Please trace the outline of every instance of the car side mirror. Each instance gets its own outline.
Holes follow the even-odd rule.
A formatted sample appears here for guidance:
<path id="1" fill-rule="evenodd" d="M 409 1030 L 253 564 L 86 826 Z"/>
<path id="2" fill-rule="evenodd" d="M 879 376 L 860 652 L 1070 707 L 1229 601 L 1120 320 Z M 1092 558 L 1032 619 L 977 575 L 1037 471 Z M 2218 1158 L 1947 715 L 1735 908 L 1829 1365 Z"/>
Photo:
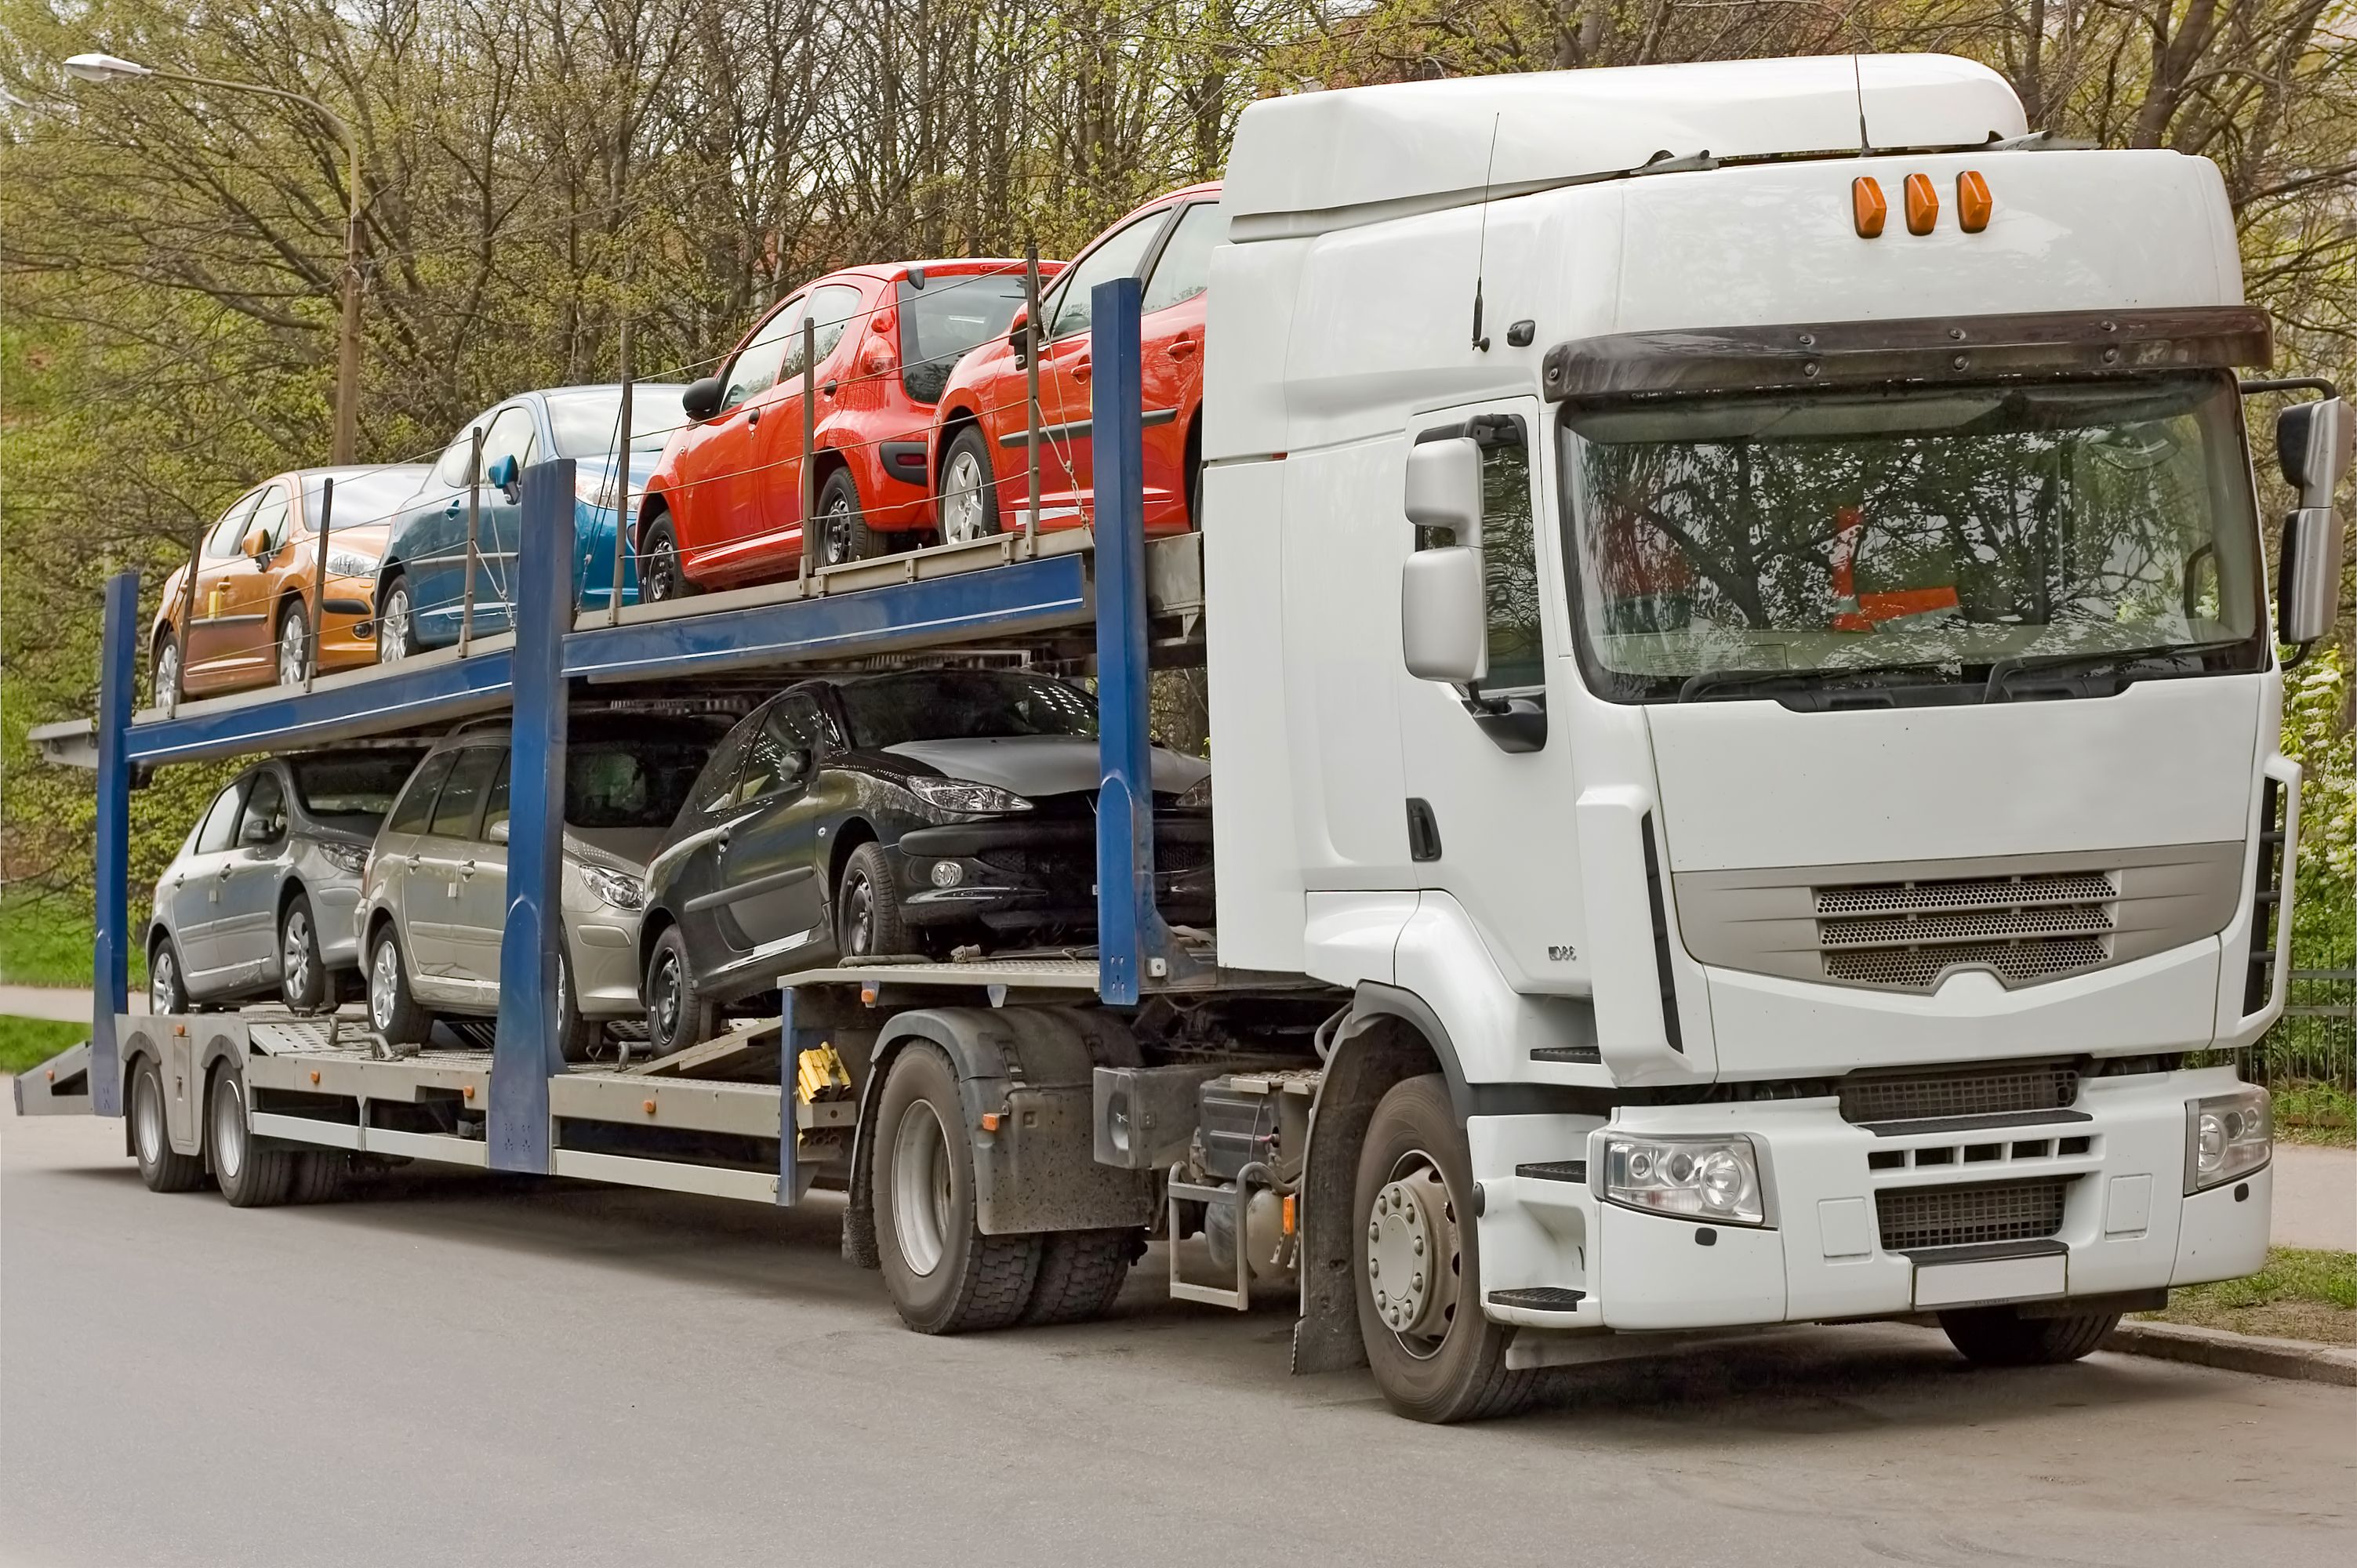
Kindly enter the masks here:
<path id="1" fill-rule="evenodd" d="M 699 423 L 710 420 L 721 412 L 722 400 L 725 394 L 725 383 L 722 376 L 715 375 L 691 381 L 682 395 L 682 410 L 690 419 Z"/>
<path id="2" fill-rule="evenodd" d="M 258 566 L 273 553 L 268 531 L 257 526 L 244 535 L 240 545 L 241 552 L 253 560 Z"/>
<path id="3" fill-rule="evenodd" d="M 506 818 L 490 823 L 486 832 L 490 843 L 506 845 L 510 841 L 510 822 Z"/>
<path id="4" fill-rule="evenodd" d="M 1017 308 L 1012 319 L 1006 336 L 1006 341 L 1018 367 L 1028 365 L 1030 355 L 1031 337 L 1028 306 L 1025 306 Z"/>
<path id="5" fill-rule="evenodd" d="M 264 819 L 249 817 L 240 825 L 239 843 L 242 847 L 264 847 L 276 843 L 283 833 Z"/>
<path id="6" fill-rule="evenodd" d="M 488 467 L 485 474 L 485 482 L 499 489 L 511 503 L 521 500 L 521 473 L 519 461 L 511 453 L 495 459 Z"/>
<path id="7" fill-rule="evenodd" d="M 2298 493 L 2298 505 L 2286 516 L 2278 576 L 2277 637 L 2285 644 L 2307 645 L 2329 634 L 2335 620 L 2345 546 L 2344 525 L 2333 504 L 2334 494 L 2357 455 L 2357 413 L 2346 400 L 2332 396 L 2286 409 L 2278 415 L 2276 431 L 2278 463 L 2285 478 Z"/>

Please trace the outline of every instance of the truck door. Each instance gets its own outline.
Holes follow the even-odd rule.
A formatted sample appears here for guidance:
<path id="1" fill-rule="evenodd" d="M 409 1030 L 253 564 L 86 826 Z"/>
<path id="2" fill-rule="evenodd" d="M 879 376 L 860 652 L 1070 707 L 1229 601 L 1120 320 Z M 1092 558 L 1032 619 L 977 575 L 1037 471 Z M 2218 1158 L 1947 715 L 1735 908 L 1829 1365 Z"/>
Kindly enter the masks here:
<path id="1" fill-rule="evenodd" d="M 1473 693 L 1404 676 L 1399 708 L 1412 861 L 1418 886 L 1448 892 L 1470 916 L 1503 970 L 1534 990 L 1566 989 L 1586 979 L 1573 779 L 1563 714 L 1547 714 L 1549 675 L 1566 648 L 1560 638 L 1563 576 L 1552 542 L 1558 535 L 1538 521 L 1553 517 L 1548 466 L 1541 458 L 1546 424 L 1537 399 L 1519 399 L 1418 417 L 1408 439 L 1470 435 L 1480 446 L 1483 480 L 1482 555 L 1488 609 L 1489 674 Z M 1457 542 L 1416 540 L 1416 549 Z"/>

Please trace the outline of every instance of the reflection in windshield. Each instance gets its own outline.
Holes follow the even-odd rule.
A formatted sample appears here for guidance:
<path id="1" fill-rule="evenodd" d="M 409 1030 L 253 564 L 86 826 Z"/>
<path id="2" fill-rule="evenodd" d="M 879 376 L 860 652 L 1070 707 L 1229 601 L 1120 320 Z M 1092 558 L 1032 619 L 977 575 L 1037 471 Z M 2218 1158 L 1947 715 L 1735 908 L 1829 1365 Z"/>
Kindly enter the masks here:
<path id="1" fill-rule="evenodd" d="M 586 829 L 667 827 L 673 820 L 710 752 L 709 746 L 680 742 L 641 741 L 626 743 L 606 742 L 571 748 L 565 760 L 565 823 Z"/>
<path id="2" fill-rule="evenodd" d="M 937 402 L 954 366 L 973 348 L 1007 333 L 1015 313 L 1025 298 L 1025 278 L 1018 274 L 940 276 L 931 287 L 919 291 L 904 279 L 897 289 L 900 314 L 900 355 L 904 387 L 912 400 L 928 403 Z"/>
<path id="3" fill-rule="evenodd" d="M 878 749 L 907 742 L 1048 735 L 1093 736 L 1097 730 L 1095 705 L 1087 692 L 1067 682 L 1029 675 L 977 671 L 940 671 L 891 676 L 873 681 L 847 682 L 837 689 L 856 748 Z"/>
<path id="4" fill-rule="evenodd" d="M 1958 680 L 1999 660 L 2083 650 L 2143 649 L 2247 638 L 2257 659 L 2262 596 L 2237 395 L 2224 377 L 2193 374 L 2144 381 L 1708 398 L 1566 414 L 1566 460 L 1576 520 L 1582 645 L 1619 696 L 1674 697 L 1688 678 L 1708 671 L 1835 671 L 1909 664 L 1911 678 Z"/>
<path id="5" fill-rule="evenodd" d="M 316 817 L 361 817 L 379 821 L 390 811 L 393 800 L 422 754 L 421 750 L 404 748 L 353 752 L 346 755 L 302 757 L 288 763 L 305 810 Z"/>
<path id="6" fill-rule="evenodd" d="M 546 401 L 557 456 L 577 459 L 612 456 L 619 411 L 620 389 L 617 386 L 549 395 Z M 686 423 L 681 401 L 683 387 L 666 383 L 637 383 L 632 386 L 632 435 L 630 448 L 634 452 L 659 452 L 672 433 Z"/>

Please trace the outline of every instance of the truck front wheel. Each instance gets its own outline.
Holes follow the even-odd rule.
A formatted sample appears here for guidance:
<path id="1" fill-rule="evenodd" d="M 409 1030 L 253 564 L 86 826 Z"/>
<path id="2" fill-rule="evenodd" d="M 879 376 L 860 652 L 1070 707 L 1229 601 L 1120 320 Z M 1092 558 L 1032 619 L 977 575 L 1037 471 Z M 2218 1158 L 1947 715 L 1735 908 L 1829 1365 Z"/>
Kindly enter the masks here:
<path id="1" fill-rule="evenodd" d="M 881 1095 L 873 1153 L 873 1219 L 883 1275 L 897 1310 L 908 1326 L 927 1334 L 949 1334 L 1002 1327 L 1017 1321 L 1030 1301 L 1042 1248 L 1037 1234 L 985 1236 L 979 1229 L 971 1139 L 951 1062 L 936 1046 L 911 1042 L 891 1062 Z"/>
<path id="2" fill-rule="evenodd" d="M 1359 1321 L 1371 1369 L 1381 1391 L 1396 1413 L 1437 1424 L 1510 1414 L 1528 1401 L 1539 1374 L 1505 1366 L 1508 1328 L 1491 1322 L 1482 1313 L 1469 1149 L 1439 1074 L 1406 1079 L 1393 1087 L 1377 1105 L 1361 1147 L 1354 1186 L 1353 1261 Z"/>
<path id="3" fill-rule="evenodd" d="M 2092 1313 L 2032 1318 L 2021 1316 L 2016 1307 L 2007 1305 L 1947 1311 L 1940 1314 L 1940 1324 L 1955 1348 L 1968 1359 L 1980 1364 L 2005 1366 L 2052 1365 L 2076 1360 L 2093 1351 L 2119 1323 L 2119 1313 Z"/>

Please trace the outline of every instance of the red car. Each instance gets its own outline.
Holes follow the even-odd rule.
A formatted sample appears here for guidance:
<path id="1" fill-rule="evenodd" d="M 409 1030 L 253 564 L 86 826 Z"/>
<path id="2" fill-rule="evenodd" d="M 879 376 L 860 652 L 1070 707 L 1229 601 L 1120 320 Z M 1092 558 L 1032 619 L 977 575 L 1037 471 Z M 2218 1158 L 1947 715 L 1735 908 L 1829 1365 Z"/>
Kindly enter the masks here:
<path id="1" fill-rule="evenodd" d="M 829 565 L 877 554 L 934 522 L 928 481 L 928 436 L 936 401 L 952 366 L 978 343 L 1003 338 L 1026 294 L 1022 261 L 970 258 L 846 268 L 823 276 L 781 300 L 755 325 L 714 375 L 688 386 L 682 402 L 691 422 L 671 438 L 649 482 L 634 529 L 642 597 L 650 600 L 794 575 L 803 553 L 800 490 L 803 461 L 802 322 L 815 327 L 814 507 L 821 520 L 820 561 Z"/>
<path id="2" fill-rule="evenodd" d="M 1148 533 L 1183 532 L 1193 525 L 1200 453 L 1205 300 L 1211 253 L 1226 234 L 1217 184 L 1204 184 L 1160 196 L 1098 236 L 1042 297 L 1046 327 L 1039 367 L 1041 418 L 1041 528 L 1073 527 L 1088 521 L 1092 515 L 1090 299 L 1094 285 L 1126 274 L 1143 279 L 1142 316 L 1145 519 Z M 945 541 L 969 540 L 1018 528 L 1028 507 L 1025 365 L 1014 333 L 980 348 L 958 364 L 940 396 L 931 452 L 939 500 L 939 531 Z"/>

